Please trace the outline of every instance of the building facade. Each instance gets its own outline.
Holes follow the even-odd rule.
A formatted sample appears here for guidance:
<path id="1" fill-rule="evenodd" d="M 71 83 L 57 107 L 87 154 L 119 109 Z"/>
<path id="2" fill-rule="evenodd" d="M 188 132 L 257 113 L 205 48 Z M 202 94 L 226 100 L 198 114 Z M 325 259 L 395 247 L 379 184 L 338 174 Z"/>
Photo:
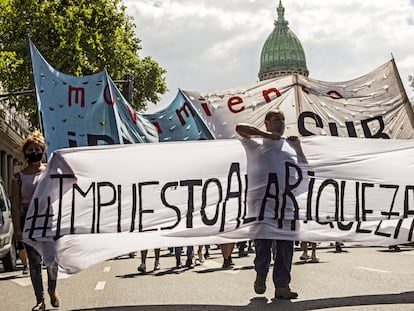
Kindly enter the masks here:
<path id="1" fill-rule="evenodd" d="M 29 125 L 26 117 L 17 111 L 14 107 L 10 108 L 6 99 L 0 99 L 0 174 L 10 194 L 11 186 L 11 181 L 14 173 L 21 168 L 23 161 L 19 147 L 22 139 L 28 135 L 29 131 Z"/>

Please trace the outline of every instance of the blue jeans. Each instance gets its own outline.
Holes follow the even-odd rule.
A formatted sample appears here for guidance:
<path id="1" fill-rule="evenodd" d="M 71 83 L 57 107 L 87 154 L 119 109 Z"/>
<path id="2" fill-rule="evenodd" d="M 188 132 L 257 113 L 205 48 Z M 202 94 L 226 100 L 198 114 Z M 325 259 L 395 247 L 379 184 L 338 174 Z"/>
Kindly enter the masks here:
<path id="1" fill-rule="evenodd" d="M 175 247 L 175 257 L 177 262 L 181 261 L 181 255 L 182 247 Z M 187 255 L 187 260 L 192 260 L 193 250 L 193 246 L 187 246 L 186 257 Z"/>
<path id="2" fill-rule="evenodd" d="M 276 256 L 273 271 L 273 281 L 276 288 L 287 287 L 289 286 L 291 279 L 291 275 L 290 275 L 292 263 L 294 245 L 294 241 L 280 240 L 257 239 L 254 241 L 256 253 L 256 256 L 254 260 L 255 267 L 255 271 L 261 275 L 265 275 L 268 273 L 271 261 L 272 253 L 272 242 L 275 241 L 276 243 Z"/>
<path id="3" fill-rule="evenodd" d="M 42 258 L 38 251 L 29 245 L 25 243 L 23 243 L 25 249 L 28 257 L 30 274 L 32 284 L 35 294 L 37 302 L 38 303 L 44 300 L 44 291 L 42 273 Z M 48 267 L 47 269 L 48 287 L 48 291 L 55 291 L 57 283 L 57 270 Z M 28 209 L 22 209 L 21 214 L 21 228 L 24 228 L 24 222 L 27 210 Z"/>
<path id="4" fill-rule="evenodd" d="M 25 247 L 27 254 L 29 262 L 30 272 L 31 281 L 33 286 L 37 302 L 43 301 L 44 297 L 44 292 L 42 274 L 42 257 L 34 248 L 27 244 L 25 244 Z M 48 287 L 48 291 L 55 291 L 57 283 L 57 270 L 54 270 L 48 267 L 47 269 Z"/>

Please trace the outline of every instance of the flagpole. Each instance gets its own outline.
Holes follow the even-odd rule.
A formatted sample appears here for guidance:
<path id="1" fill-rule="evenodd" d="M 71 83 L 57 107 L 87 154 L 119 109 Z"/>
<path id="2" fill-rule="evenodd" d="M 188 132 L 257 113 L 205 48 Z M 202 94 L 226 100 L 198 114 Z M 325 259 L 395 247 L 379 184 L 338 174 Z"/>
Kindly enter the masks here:
<path id="1" fill-rule="evenodd" d="M 414 129 L 414 113 L 411 104 L 409 100 L 401 79 L 398 69 L 396 65 L 395 60 L 392 54 L 391 55 L 392 57 L 391 61 L 394 68 L 394 73 L 396 77 L 398 84 L 398 86 L 403 98 L 403 103 L 409 117 L 409 119 L 411 123 L 412 128 Z"/>

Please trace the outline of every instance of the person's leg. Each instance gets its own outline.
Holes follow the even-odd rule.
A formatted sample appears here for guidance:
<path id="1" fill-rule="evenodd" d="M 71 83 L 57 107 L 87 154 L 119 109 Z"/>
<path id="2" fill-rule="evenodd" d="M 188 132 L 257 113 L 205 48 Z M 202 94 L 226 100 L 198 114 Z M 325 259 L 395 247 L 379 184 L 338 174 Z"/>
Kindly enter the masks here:
<path id="1" fill-rule="evenodd" d="M 248 256 L 248 254 L 245 250 L 247 243 L 247 241 L 241 241 L 243 242 L 238 242 L 237 244 L 239 257 L 244 257 Z"/>
<path id="2" fill-rule="evenodd" d="M 249 240 L 248 245 L 248 253 L 253 253 L 255 252 L 253 248 L 253 241 L 251 240 Z"/>
<path id="3" fill-rule="evenodd" d="M 176 268 L 181 268 L 182 266 L 181 259 L 181 255 L 182 247 L 175 247 L 174 249 L 175 253 L 176 263 Z"/>
<path id="4" fill-rule="evenodd" d="M 198 247 L 197 254 L 199 262 L 202 263 L 204 262 L 203 254 L 202 253 L 203 245 L 199 245 Z"/>
<path id="5" fill-rule="evenodd" d="M 273 276 L 273 280 L 276 290 L 275 298 L 292 299 L 297 298 L 297 293 L 291 291 L 289 286 L 291 279 L 291 270 L 293 254 L 294 245 L 294 241 L 280 240 L 276 240 L 276 245 L 277 249 L 276 256 L 276 260 L 274 265 Z"/>
<path id="6" fill-rule="evenodd" d="M 335 242 L 336 253 L 337 252 L 342 252 L 341 242 Z"/>
<path id="7" fill-rule="evenodd" d="M 231 256 L 235 243 L 228 243 L 224 244 L 221 244 L 220 247 L 223 258 L 223 263 L 222 267 L 228 269 L 226 268 L 230 268 L 232 264 Z"/>
<path id="8" fill-rule="evenodd" d="M 302 255 L 300 256 L 300 260 L 307 260 L 309 259 L 308 254 L 308 242 L 303 242 L 302 240 L 301 245 Z"/>
<path id="9" fill-rule="evenodd" d="M 227 244 L 227 246 L 226 255 L 229 261 L 230 265 L 234 265 L 234 263 L 233 263 L 231 255 L 232 255 L 235 245 L 235 243 L 231 243 Z"/>
<path id="10" fill-rule="evenodd" d="M 210 250 L 210 245 L 205 245 L 205 249 L 204 258 L 206 259 L 210 257 L 209 248 Z"/>
<path id="11" fill-rule="evenodd" d="M 187 246 L 186 251 L 186 257 L 187 255 L 186 263 L 186 267 L 188 268 L 192 268 L 194 267 L 193 262 L 193 257 L 194 247 L 192 246 Z"/>
<path id="12" fill-rule="evenodd" d="M 272 240 L 266 239 L 257 239 L 254 240 L 256 255 L 254 260 L 254 264 L 256 273 L 256 278 L 254 284 L 254 289 L 257 294 L 263 294 L 266 290 L 266 278 L 269 270 L 271 259 L 271 254 Z"/>
<path id="13" fill-rule="evenodd" d="M 17 241 L 17 246 L 19 259 L 20 259 L 23 266 L 23 274 L 27 274 L 29 273 L 28 268 L 28 260 L 27 253 L 25 249 L 24 245 L 22 241 Z"/>
<path id="14" fill-rule="evenodd" d="M 155 259 L 154 266 L 154 270 L 158 270 L 162 269 L 160 267 L 160 249 L 158 248 L 156 249 L 154 249 Z"/>
<path id="15" fill-rule="evenodd" d="M 314 242 L 312 242 L 311 245 L 312 249 L 311 258 L 311 262 L 315 263 L 319 262 L 319 258 L 316 255 L 316 250 L 317 244 Z"/>
<path id="16" fill-rule="evenodd" d="M 57 284 L 57 270 L 58 272 L 57 266 L 53 267 L 48 267 L 47 269 L 48 283 L 48 292 L 50 296 L 50 301 L 52 306 L 56 308 L 60 307 L 60 300 L 56 290 Z"/>
<path id="17" fill-rule="evenodd" d="M 42 304 L 44 305 L 44 292 L 42 274 L 42 260 L 41 256 L 34 248 L 27 244 L 25 246 L 28 257 L 30 271 L 30 275 L 32 284 L 35 294 L 37 303 L 36 307 Z"/>
<path id="18" fill-rule="evenodd" d="M 138 268 L 137 270 L 143 273 L 147 272 L 146 271 L 146 259 L 148 250 L 141 250 L 141 263 Z"/>

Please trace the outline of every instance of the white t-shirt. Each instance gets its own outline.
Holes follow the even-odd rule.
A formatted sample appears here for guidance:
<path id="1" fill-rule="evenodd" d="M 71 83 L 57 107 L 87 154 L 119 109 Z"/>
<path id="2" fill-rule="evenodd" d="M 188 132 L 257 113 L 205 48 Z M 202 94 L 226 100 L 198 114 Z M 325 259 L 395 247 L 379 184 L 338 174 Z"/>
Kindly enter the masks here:
<path id="1" fill-rule="evenodd" d="M 258 217 L 261 213 L 265 218 L 284 219 L 290 220 L 294 219 L 294 204 L 291 198 L 284 194 L 286 189 L 286 171 L 289 175 L 288 180 L 289 185 L 294 185 L 298 179 L 298 174 L 296 169 L 286 165 L 288 163 L 297 166 L 297 156 L 296 152 L 284 138 L 277 140 L 256 138 L 254 139 L 241 139 L 242 144 L 246 150 L 247 162 L 248 188 L 247 197 L 248 217 Z M 265 206 L 263 215 L 263 203 Z M 269 177 L 269 174 L 276 178 Z M 291 191 L 294 193 L 295 189 Z M 285 204 L 283 203 L 285 198 Z"/>

